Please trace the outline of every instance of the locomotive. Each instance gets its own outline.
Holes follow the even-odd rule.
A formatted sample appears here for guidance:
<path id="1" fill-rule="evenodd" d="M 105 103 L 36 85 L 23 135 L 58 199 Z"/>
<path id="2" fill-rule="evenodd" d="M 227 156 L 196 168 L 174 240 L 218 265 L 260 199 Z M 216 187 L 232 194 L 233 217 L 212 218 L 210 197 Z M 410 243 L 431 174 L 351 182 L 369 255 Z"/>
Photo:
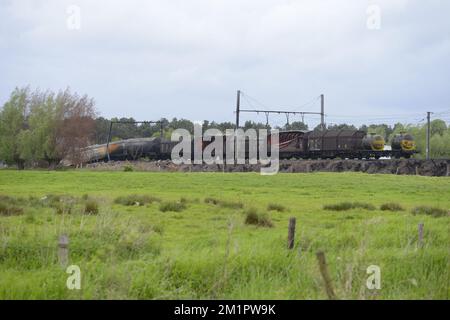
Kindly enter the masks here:
<path id="1" fill-rule="evenodd" d="M 331 159 L 336 158 L 347 159 L 378 159 L 382 157 L 405 158 L 410 158 L 416 151 L 414 139 L 410 134 L 402 133 L 394 136 L 391 143 L 392 150 L 385 150 L 385 140 L 381 135 L 371 134 L 358 130 L 340 130 L 306 131 L 279 131 L 279 159 L 297 158 L 302 159 Z M 144 157 L 154 160 L 170 159 L 173 147 L 179 143 L 161 137 L 139 138 L 116 141 L 107 144 L 93 145 L 82 149 L 83 158 L 86 163 L 99 161 L 116 160 L 136 160 Z M 273 143 L 269 133 L 267 144 Z M 203 149 L 211 142 L 202 142 Z M 247 137 L 246 150 L 250 142 Z"/>

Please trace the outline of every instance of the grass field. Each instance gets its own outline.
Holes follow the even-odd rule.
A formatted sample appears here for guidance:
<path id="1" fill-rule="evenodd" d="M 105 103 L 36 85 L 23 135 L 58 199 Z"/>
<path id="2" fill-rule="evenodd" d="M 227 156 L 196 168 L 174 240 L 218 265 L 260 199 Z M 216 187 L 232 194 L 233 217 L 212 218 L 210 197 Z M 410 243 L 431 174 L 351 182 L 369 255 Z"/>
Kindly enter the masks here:
<path id="1" fill-rule="evenodd" d="M 345 173 L 279 174 L 275 176 L 263 176 L 253 173 L 164 173 L 65 171 L 61 172 L 0 170 L 0 191 L 3 213 L 0 218 L 0 299 L 217 299 L 326 299 L 326 295 L 316 258 L 316 252 L 321 250 L 325 252 L 335 292 L 339 299 L 448 299 L 450 275 L 450 218 L 447 214 L 439 217 L 423 214 L 412 215 L 412 208 L 424 205 L 440 208 L 447 212 L 450 208 L 450 179 L 415 176 L 375 175 Z M 57 238 L 63 232 L 69 236 L 70 263 L 81 268 L 81 290 L 68 290 L 66 285 L 67 274 L 57 261 Z M 381 290 L 370 290 L 366 287 L 367 269 L 371 264 L 381 267 Z M 294 251 L 286 250 L 288 217 L 298 218 Z M 334 205 L 347 201 L 358 201 L 364 205 L 339 211 L 323 209 L 323 205 Z M 418 225 L 424 222 L 424 246 L 418 249 Z M 380 205 L 394 201 L 393 211 L 379 209 Z M 249 215 L 258 217 L 267 223 L 253 225 Z M 136 194 L 142 197 L 126 197 Z"/>

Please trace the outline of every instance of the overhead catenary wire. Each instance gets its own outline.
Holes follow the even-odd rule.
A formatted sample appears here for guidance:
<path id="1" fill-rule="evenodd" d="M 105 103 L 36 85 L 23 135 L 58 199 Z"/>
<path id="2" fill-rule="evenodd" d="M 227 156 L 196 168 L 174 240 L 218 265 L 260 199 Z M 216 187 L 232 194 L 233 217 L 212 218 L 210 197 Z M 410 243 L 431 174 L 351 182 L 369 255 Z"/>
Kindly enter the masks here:
<path id="1" fill-rule="evenodd" d="M 325 129 L 324 116 L 324 95 L 317 96 L 305 103 L 301 105 L 302 107 L 310 105 L 316 102 L 320 97 L 321 101 L 321 112 L 306 111 L 302 111 L 294 110 L 296 111 L 283 110 L 286 108 L 276 108 L 272 107 L 269 109 L 266 105 L 262 103 L 258 100 L 239 90 L 237 92 L 236 118 L 236 128 L 240 127 L 239 126 L 239 118 L 240 113 L 263 113 L 266 117 L 266 126 L 269 126 L 269 114 L 284 114 L 286 117 L 286 125 L 289 125 L 290 120 L 290 116 L 300 115 L 302 118 L 302 122 L 304 122 L 305 115 L 321 115 L 321 127 Z M 253 109 L 245 109 L 241 107 L 240 102 L 242 96 Z M 263 108 L 255 108 L 254 103 Z"/>
<path id="2" fill-rule="evenodd" d="M 300 115 L 302 123 L 306 123 L 305 118 L 307 115 L 307 119 L 315 122 L 319 119 L 324 126 L 324 119 L 315 116 L 319 115 L 323 116 L 329 122 L 337 123 L 346 120 L 345 122 L 350 124 L 361 123 L 380 122 L 388 124 L 390 123 L 415 124 L 419 124 L 424 123 L 423 112 L 417 112 L 405 114 L 392 114 L 388 115 L 384 114 L 380 115 L 376 115 L 372 114 L 368 115 L 361 115 L 329 114 L 317 112 L 301 111 L 288 111 L 287 108 L 276 108 L 276 110 L 269 110 L 274 108 L 269 108 L 268 105 L 253 97 L 244 92 L 240 91 L 240 93 L 248 105 L 248 108 L 254 108 L 252 109 L 245 109 L 245 107 L 239 110 L 239 112 L 253 112 L 259 114 L 261 113 L 265 115 L 266 125 L 268 125 L 269 119 L 269 114 L 284 114 L 286 119 L 285 124 L 289 125 L 291 121 L 294 122 L 292 116 Z M 322 96 L 317 96 L 296 108 L 293 110 L 304 109 L 308 106 L 313 106 Z M 450 110 L 443 110 L 434 113 L 434 117 L 450 115 Z"/>

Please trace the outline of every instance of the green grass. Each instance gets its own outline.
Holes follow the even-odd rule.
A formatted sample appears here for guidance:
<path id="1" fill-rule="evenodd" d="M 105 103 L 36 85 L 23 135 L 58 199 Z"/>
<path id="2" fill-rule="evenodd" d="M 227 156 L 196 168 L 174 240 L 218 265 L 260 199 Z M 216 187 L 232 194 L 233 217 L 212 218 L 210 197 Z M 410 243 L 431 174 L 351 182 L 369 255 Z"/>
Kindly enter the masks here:
<path id="1" fill-rule="evenodd" d="M 61 172 L 0 170 L 0 203 L 5 208 L 18 208 L 24 211 L 19 215 L 0 215 L 0 299 L 217 299 L 322 299 L 326 297 L 315 255 L 320 249 L 325 252 L 335 292 L 340 299 L 449 299 L 450 220 L 449 215 L 413 214 L 413 209 L 422 206 L 438 208 L 447 213 L 450 208 L 450 178 L 349 173 L 281 174 L 264 177 L 254 173 L 162 173 L 67 171 Z M 67 272 L 58 265 L 57 246 L 58 236 L 64 233 L 69 236 L 70 264 L 79 265 L 82 275 L 81 290 L 66 289 Z M 377 264 L 381 269 L 381 290 L 374 292 L 365 287 L 367 277 L 366 268 Z M 273 227 L 267 228 L 245 223 L 249 208 L 271 220 Z M 153 196 L 163 202 L 150 201 L 143 205 L 115 203 L 116 197 Z M 294 251 L 287 251 L 287 229 L 290 216 L 298 218 Z M 343 211 L 324 210 L 323 206 L 342 202 L 370 204 L 375 210 L 368 210 L 356 206 Z M 182 204 L 185 208 L 182 212 L 160 211 L 161 203 Z M 417 247 L 417 225 L 424 222 L 424 244 L 422 248 Z M 396 203 L 406 210 L 395 212 L 378 210 L 385 203 Z M 96 201 L 98 214 L 84 214 L 88 201 Z M 285 211 L 269 209 L 281 202 Z"/>

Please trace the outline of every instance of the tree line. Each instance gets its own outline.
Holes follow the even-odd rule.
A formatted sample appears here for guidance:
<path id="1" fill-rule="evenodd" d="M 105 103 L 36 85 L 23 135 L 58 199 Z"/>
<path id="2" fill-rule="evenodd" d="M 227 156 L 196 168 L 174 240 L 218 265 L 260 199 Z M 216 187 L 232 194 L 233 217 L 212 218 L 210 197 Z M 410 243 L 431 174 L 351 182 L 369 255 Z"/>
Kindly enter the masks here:
<path id="1" fill-rule="evenodd" d="M 116 123 L 112 126 L 111 135 L 111 141 L 142 137 L 156 137 L 161 135 L 160 124 L 152 124 L 146 123 L 136 124 L 134 118 L 117 118 L 107 119 L 103 117 L 98 117 L 94 100 L 86 95 L 80 95 L 71 92 L 69 88 L 57 92 L 36 90 L 32 91 L 29 87 L 15 89 L 0 111 L 0 161 L 10 165 L 16 165 L 20 170 L 26 166 L 35 167 L 41 167 L 45 166 L 54 167 L 64 159 L 68 159 L 73 163 L 81 163 L 81 149 L 89 145 L 107 143 L 109 131 L 111 121 L 128 123 Z M 370 133 L 380 134 L 389 143 L 394 135 L 403 132 L 407 132 L 413 135 L 420 153 L 416 157 L 425 157 L 426 133 L 427 128 L 425 124 L 417 125 L 398 123 L 392 126 L 385 124 L 373 124 L 356 127 L 348 124 L 326 125 L 327 130 L 357 129 Z M 450 128 L 444 120 L 436 119 L 431 122 L 431 156 L 435 158 L 450 158 Z M 163 118 L 159 120 L 163 127 L 163 136 L 169 140 L 174 129 L 184 128 L 193 134 L 194 124 L 191 120 L 174 118 L 170 120 Z M 234 129 L 235 125 L 231 122 L 217 122 L 204 120 L 202 124 L 203 131 L 212 128 L 223 130 Z M 273 127 L 282 130 L 309 130 L 308 124 L 299 121 L 287 124 L 281 127 Z M 267 128 L 266 124 L 250 121 L 246 121 L 243 126 L 244 131 L 251 128 L 258 129 Z M 321 130 L 320 126 L 316 126 L 311 130 Z"/>

